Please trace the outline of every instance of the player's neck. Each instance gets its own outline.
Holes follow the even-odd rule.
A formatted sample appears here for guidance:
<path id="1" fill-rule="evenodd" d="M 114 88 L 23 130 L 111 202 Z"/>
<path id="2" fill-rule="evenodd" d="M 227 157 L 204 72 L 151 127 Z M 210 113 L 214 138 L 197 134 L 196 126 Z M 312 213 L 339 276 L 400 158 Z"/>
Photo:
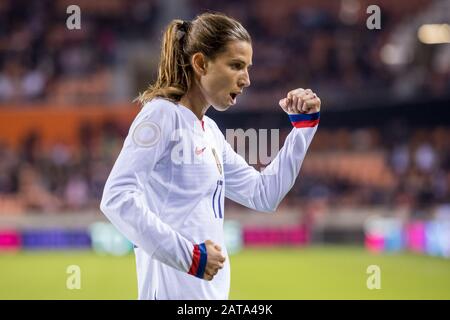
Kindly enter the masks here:
<path id="1" fill-rule="evenodd" d="M 204 115 L 209 107 L 209 105 L 205 99 L 203 97 L 199 88 L 195 85 L 193 85 L 191 89 L 180 99 L 180 104 L 190 109 L 196 116 L 199 120 L 202 120 Z"/>

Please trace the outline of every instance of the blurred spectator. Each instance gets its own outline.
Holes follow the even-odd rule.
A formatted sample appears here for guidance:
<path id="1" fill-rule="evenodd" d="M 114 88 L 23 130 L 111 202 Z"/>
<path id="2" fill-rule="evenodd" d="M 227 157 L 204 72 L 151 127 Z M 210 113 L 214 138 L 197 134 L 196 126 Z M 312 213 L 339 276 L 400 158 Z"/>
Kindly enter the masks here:
<path id="1" fill-rule="evenodd" d="M 39 172 L 34 168 L 28 165 L 24 165 L 19 172 L 18 196 L 20 200 L 27 209 L 32 211 L 55 212 L 62 207 L 62 202 L 54 195 L 47 190 L 43 183 Z"/>
<path id="2" fill-rule="evenodd" d="M 179 16 L 194 15 L 206 10 L 223 12 L 239 19 L 252 35 L 254 50 L 254 66 L 251 71 L 252 86 L 240 101 L 248 108 L 270 108 L 278 97 L 294 87 L 313 87 L 330 107 L 353 107 L 369 102 L 383 104 L 392 100 L 434 97 L 448 97 L 450 90 L 450 63 L 447 45 L 431 46 L 420 45 L 415 34 L 413 46 L 401 49 L 408 51 L 412 57 L 400 70 L 390 63 L 396 57 L 394 46 L 388 42 L 403 22 L 433 9 L 431 0 L 398 1 L 394 2 L 382 1 L 382 29 L 369 31 L 366 27 L 368 1 L 279 0 L 276 6 L 269 0 L 230 1 L 188 0 L 186 6 L 191 12 L 179 12 Z M 141 69 L 148 72 L 147 87 L 156 68 L 148 62 L 153 60 L 151 55 L 158 54 L 162 24 L 169 22 L 160 20 L 168 10 L 162 0 L 132 0 L 98 1 L 80 0 L 76 3 L 82 8 L 81 30 L 68 30 L 65 25 L 69 0 L 43 1 L 3 0 L 0 8 L 0 103 L 19 102 L 32 102 L 41 99 L 62 104 L 109 103 L 112 98 L 130 102 L 143 88 L 131 88 L 117 96 L 113 95 L 117 84 L 125 75 L 127 83 L 139 83 Z M 130 48 L 148 48 L 148 58 L 141 62 Z M 128 65 L 133 59 L 142 66 L 133 72 Z"/>
<path id="3" fill-rule="evenodd" d="M 44 74 L 40 70 L 36 69 L 35 70 L 27 69 L 17 60 L 10 60 L 4 67 L 0 75 L 0 101 L 17 102 L 27 102 L 36 100 L 36 98 L 40 98 L 44 93 L 46 81 Z"/>
<path id="4" fill-rule="evenodd" d="M 283 202 L 282 206 L 300 206 L 317 203 L 330 208 L 363 206 L 379 206 L 405 208 L 426 208 L 438 204 L 450 203 L 450 168 L 449 143 L 439 138 L 450 136 L 450 128 L 440 127 L 433 129 L 407 129 L 411 135 L 410 139 L 391 146 L 391 140 L 380 139 L 382 128 L 362 128 L 351 130 L 347 128 L 332 129 L 322 128 L 318 131 L 304 162 L 300 176 L 291 191 Z M 106 121 L 101 131 L 86 124 L 80 128 L 79 147 L 57 144 L 48 149 L 43 149 L 40 145 L 39 133 L 32 133 L 28 135 L 17 152 L 0 143 L 0 196 L 17 196 L 16 202 L 26 210 L 44 211 L 97 209 L 105 181 L 120 150 L 127 131 L 119 128 L 112 121 Z M 282 128 L 279 135 L 282 142 L 285 138 L 290 128 Z M 395 133 L 383 128 L 383 134 L 395 137 Z M 231 201 L 227 201 L 227 206 L 236 206 Z M 260 164 L 256 164 L 257 170 L 264 167 Z M 259 123 L 263 127 L 267 127 L 267 123 Z"/>
<path id="5" fill-rule="evenodd" d="M 448 98 L 450 94 L 450 57 L 448 45 L 427 46 L 418 44 L 415 34 L 410 59 L 401 69 L 391 65 L 393 47 L 386 46 L 397 27 L 429 9 L 436 2 L 425 0 L 383 2 L 382 30 L 368 30 L 365 25 L 367 1 L 278 0 L 276 6 L 269 0 L 236 1 L 188 0 L 192 15 L 208 10 L 225 12 L 239 19 L 251 34 L 254 49 L 253 66 L 250 72 L 253 84 L 239 102 L 247 109 L 272 107 L 289 90 L 296 87 L 310 87 L 319 93 L 327 110 L 337 107 L 352 108 L 370 103 L 381 105 L 395 99 L 415 99 Z M 118 73 L 125 74 L 125 83 L 135 83 L 136 74 L 128 73 L 125 65 L 133 55 L 134 48 L 149 48 L 149 54 L 159 54 L 161 22 L 166 4 L 161 0 L 97 0 L 78 0 L 77 4 L 82 8 L 82 29 L 70 31 L 65 26 L 66 8 L 70 1 L 62 0 L 50 1 L 1 0 L 0 5 L 0 106 L 15 103 L 52 102 L 58 105 L 66 103 L 98 103 L 108 106 Z M 403 123 L 395 123 L 387 128 L 333 129 L 321 128 L 314 139 L 298 180 L 282 205 L 291 206 L 301 203 L 310 212 L 343 206 L 382 206 L 407 208 L 418 213 L 425 207 L 450 202 L 450 129 L 446 127 L 425 130 L 408 126 Z M 40 132 L 29 132 L 17 151 L 0 143 L 0 212 L 75 210 L 97 209 L 105 181 L 117 156 L 128 128 L 121 128 L 108 120 L 101 129 L 83 125 L 79 132 L 79 147 L 58 144 L 44 150 L 40 143 Z M 257 121 L 249 117 L 249 127 L 280 127 L 280 141 L 284 140 L 290 129 L 274 123 L 270 116 Z M 148 57 L 137 70 L 151 70 Z M 130 102 L 142 88 L 135 88 L 125 100 Z"/>

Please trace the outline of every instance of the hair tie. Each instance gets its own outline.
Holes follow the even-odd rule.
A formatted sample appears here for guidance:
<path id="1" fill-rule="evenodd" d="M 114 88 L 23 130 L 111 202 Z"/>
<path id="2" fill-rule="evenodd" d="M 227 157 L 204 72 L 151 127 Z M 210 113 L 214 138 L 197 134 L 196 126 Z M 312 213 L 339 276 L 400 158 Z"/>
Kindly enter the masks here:
<path id="1" fill-rule="evenodd" d="M 183 21 L 182 26 L 181 26 L 186 33 L 188 32 L 190 27 L 191 23 L 190 21 Z"/>
<path id="2" fill-rule="evenodd" d="M 177 38 L 179 41 L 186 35 L 189 30 L 191 23 L 192 22 L 187 21 L 183 21 L 183 23 L 179 27 L 177 33 Z"/>

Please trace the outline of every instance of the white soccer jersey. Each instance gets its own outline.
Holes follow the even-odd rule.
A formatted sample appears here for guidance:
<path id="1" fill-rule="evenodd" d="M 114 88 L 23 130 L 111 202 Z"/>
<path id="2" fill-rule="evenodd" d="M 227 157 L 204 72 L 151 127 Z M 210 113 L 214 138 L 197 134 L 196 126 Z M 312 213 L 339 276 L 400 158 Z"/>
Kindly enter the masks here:
<path id="1" fill-rule="evenodd" d="M 139 299 L 228 299 L 230 284 L 230 265 L 223 234 L 224 196 L 257 211 L 274 212 L 282 199 L 294 184 L 307 150 L 317 128 L 319 113 L 307 115 L 289 115 L 294 127 L 286 139 L 284 145 L 272 162 L 262 173 L 247 164 L 245 160 L 232 149 L 213 120 L 206 116 L 200 121 L 190 109 L 163 99 L 157 98 L 146 104 L 134 120 L 105 186 L 100 208 L 116 228 L 135 244 Z M 222 253 L 226 258 L 225 264 L 211 282 L 202 279 L 206 262 L 206 254 L 204 242 L 209 239 L 222 247 Z"/>

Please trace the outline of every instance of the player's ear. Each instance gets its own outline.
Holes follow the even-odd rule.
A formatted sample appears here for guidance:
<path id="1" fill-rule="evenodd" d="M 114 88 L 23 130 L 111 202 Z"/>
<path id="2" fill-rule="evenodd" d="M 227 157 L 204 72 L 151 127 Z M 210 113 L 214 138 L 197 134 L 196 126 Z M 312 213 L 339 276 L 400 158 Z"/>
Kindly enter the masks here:
<path id="1" fill-rule="evenodd" d="M 207 60 L 203 53 L 198 52 L 194 54 L 191 59 L 193 69 L 195 73 L 195 74 L 200 75 L 202 76 L 206 74 L 207 68 Z"/>

